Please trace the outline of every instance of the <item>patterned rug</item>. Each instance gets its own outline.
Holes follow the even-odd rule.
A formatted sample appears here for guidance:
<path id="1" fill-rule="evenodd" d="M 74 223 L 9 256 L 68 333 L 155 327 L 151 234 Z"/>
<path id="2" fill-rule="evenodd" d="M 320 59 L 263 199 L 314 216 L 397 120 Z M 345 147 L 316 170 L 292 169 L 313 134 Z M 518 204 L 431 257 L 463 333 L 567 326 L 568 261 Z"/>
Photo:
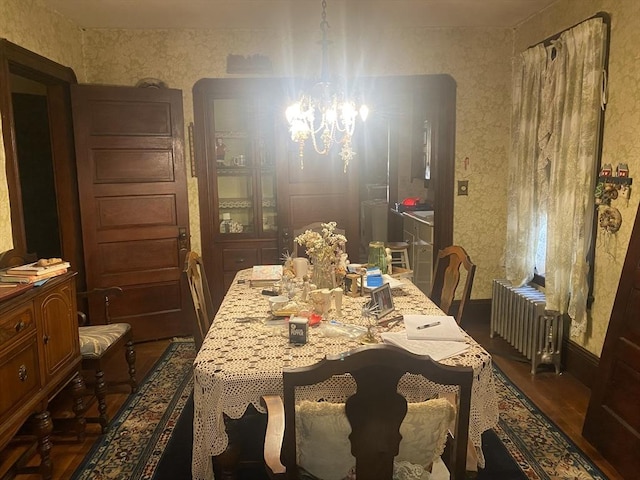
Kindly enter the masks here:
<path id="1" fill-rule="evenodd" d="M 128 399 L 113 419 L 109 432 L 96 443 L 84 461 L 74 473 L 72 480 L 95 479 L 151 479 L 179 418 L 192 391 L 192 367 L 195 356 L 194 341 L 177 339 L 172 342 L 141 384 L 137 393 Z"/>
<path id="2" fill-rule="evenodd" d="M 564 479 L 587 480 L 595 479 L 606 480 L 607 478 L 571 440 L 516 387 L 509 380 L 499 368 L 494 365 L 495 382 L 499 397 L 499 407 L 500 417 L 498 426 L 493 429 L 498 438 L 522 471 L 526 479 Z"/>
<path id="3" fill-rule="evenodd" d="M 141 385 L 139 392 L 128 400 L 113 420 L 111 430 L 94 447 L 74 474 L 73 480 L 88 479 L 134 479 L 151 480 L 160 478 L 183 479 L 190 478 L 190 427 L 192 420 L 189 399 L 193 384 L 191 370 L 195 354 L 193 341 L 176 341 L 171 344 Z M 483 443 L 487 466 L 479 472 L 478 480 L 514 480 L 518 479 L 549 480 L 553 479 L 602 480 L 608 479 L 570 439 L 564 434 L 494 365 L 495 381 L 499 396 L 500 421 L 496 429 L 483 433 Z M 164 454 L 163 466 L 158 467 Z M 184 409 L 186 415 L 180 416 Z"/>

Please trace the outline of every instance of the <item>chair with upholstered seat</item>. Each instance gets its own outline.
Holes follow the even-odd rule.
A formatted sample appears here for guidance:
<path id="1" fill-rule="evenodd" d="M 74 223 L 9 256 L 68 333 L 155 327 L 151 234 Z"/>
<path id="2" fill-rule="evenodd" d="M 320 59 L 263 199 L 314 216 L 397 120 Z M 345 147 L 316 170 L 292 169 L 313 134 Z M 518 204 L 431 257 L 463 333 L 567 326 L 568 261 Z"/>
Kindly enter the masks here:
<path id="1" fill-rule="evenodd" d="M 439 364 L 427 356 L 419 356 L 391 345 L 380 344 L 358 348 L 353 351 L 327 358 L 311 366 L 283 369 L 284 401 L 277 395 L 262 397 L 269 413 L 264 454 L 268 472 L 272 478 L 298 479 L 310 476 L 327 480 L 345 478 L 354 465 L 357 478 L 369 480 L 390 480 L 394 478 L 419 478 L 432 468 L 432 480 L 448 472 L 440 460 L 451 421 L 455 426 L 445 458 L 452 480 L 463 480 L 465 473 L 473 369 L 469 367 L 455 367 Z M 447 399 L 437 398 L 409 404 L 399 390 L 398 383 L 406 373 L 423 376 L 435 383 L 459 388 L 456 410 Z M 344 380 L 346 374 L 351 374 L 357 389 L 343 404 L 324 401 L 303 401 L 296 405 L 296 391 L 332 378 Z M 419 476 L 402 475 L 411 472 Z"/>
<path id="2" fill-rule="evenodd" d="M 472 262 L 466 251 L 460 246 L 455 245 L 441 249 L 438 253 L 434 270 L 431 293 L 429 297 L 445 314 L 449 315 L 461 275 L 460 267 L 466 269 L 466 279 L 459 306 L 455 317 L 458 324 L 462 322 L 465 305 L 469 301 L 476 267 Z"/>
<path id="3" fill-rule="evenodd" d="M 98 417 L 86 417 L 87 422 L 100 423 L 102 433 L 107 432 L 109 427 L 109 417 L 107 412 L 106 395 L 113 392 L 111 387 L 122 384 L 130 385 L 130 393 L 136 393 L 138 386 L 135 366 L 136 356 L 133 341 L 133 333 L 130 323 L 110 323 L 110 314 L 109 310 L 111 297 L 122 294 L 122 289 L 118 287 L 109 287 L 107 288 L 97 288 L 90 291 L 77 293 L 79 298 L 101 297 L 104 303 L 104 316 L 105 324 L 89 325 L 86 313 L 78 312 L 80 318 L 79 335 L 82 360 L 82 369 L 94 371 L 95 384 L 93 389 L 98 402 Z M 108 386 L 104 376 L 104 369 L 114 355 L 123 353 L 128 367 L 128 379 L 123 381 L 111 381 Z"/>
<path id="4" fill-rule="evenodd" d="M 214 316 L 213 305 L 203 262 L 200 256 L 195 252 L 189 251 L 186 256 L 184 270 L 190 290 L 194 309 L 195 321 L 195 325 L 193 329 L 193 333 L 196 349 L 200 348 L 207 333 L 210 327 Z"/>

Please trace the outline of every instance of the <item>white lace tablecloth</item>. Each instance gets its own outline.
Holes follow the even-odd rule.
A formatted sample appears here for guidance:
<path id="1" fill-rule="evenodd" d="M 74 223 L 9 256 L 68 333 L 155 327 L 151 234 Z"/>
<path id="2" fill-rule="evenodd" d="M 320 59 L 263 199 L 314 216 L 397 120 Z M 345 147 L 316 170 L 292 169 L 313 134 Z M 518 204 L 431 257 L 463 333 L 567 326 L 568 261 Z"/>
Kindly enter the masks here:
<path id="1" fill-rule="evenodd" d="M 265 411 L 260 402 L 261 395 L 282 394 L 282 368 L 305 366 L 318 362 L 328 354 L 337 354 L 361 346 L 357 339 L 346 335 L 326 336 L 313 326 L 309 328 L 308 343 L 299 347 L 289 344 L 287 326 L 270 326 L 264 320 L 268 315 L 268 297 L 261 294 L 262 288 L 249 286 L 250 269 L 239 272 L 224 299 L 194 363 L 194 421 L 192 473 L 194 479 L 208 480 L 213 478 L 211 457 L 222 453 L 229 444 L 223 416 L 239 419 L 251 403 L 260 413 Z M 478 450 L 480 467 L 485 466 L 481 448 L 481 433 L 497 425 L 498 409 L 490 355 L 470 337 L 466 337 L 470 348 L 461 354 L 442 360 L 443 364 L 472 366 L 475 374 L 472 392 L 469 439 Z M 396 312 L 390 315 L 414 313 L 432 315 L 442 314 L 441 310 L 409 280 L 403 279 L 403 286 L 392 290 Z M 344 401 L 353 387 L 342 379 L 323 383 L 298 393 L 299 397 L 311 400 Z M 409 401 L 422 401 L 448 389 L 444 386 L 431 384 L 421 377 L 407 375 L 401 380 L 400 389 Z M 363 324 L 361 308 L 367 297 L 347 297 L 343 296 L 342 317 L 335 319 L 346 324 Z M 236 320 L 245 317 L 257 318 L 243 323 Z M 400 330 L 404 328 L 401 324 L 392 328 Z M 335 318 L 333 310 L 329 316 Z"/>

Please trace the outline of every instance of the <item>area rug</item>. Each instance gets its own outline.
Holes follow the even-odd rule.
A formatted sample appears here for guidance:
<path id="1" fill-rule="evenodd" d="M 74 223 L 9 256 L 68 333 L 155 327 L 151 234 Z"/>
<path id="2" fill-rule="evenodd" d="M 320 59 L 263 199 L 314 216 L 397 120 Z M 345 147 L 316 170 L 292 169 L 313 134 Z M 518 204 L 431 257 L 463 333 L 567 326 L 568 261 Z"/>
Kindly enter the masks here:
<path id="1" fill-rule="evenodd" d="M 549 479 L 606 480 L 607 478 L 571 440 L 514 385 L 510 381 L 499 368 L 494 365 L 495 382 L 499 398 L 500 419 L 493 431 L 502 445 L 516 463 L 523 475 L 515 476 L 502 476 L 506 472 L 496 471 L 491 474 L 492 466 L 492 455 L 498 449 L 483 445 L 483 450 L 486 454 L 487 469 L 481 478 L 496 480 L 505 479 L 514 480 L 520 478 L 545 480 Z M 483 443 L 491 438 L 483 436 Z"/>
<path id="2" fill-rule="evenodd" d="M 177 339 L 172 342 L 142 382 L 137 393 L 130 397 L 113 418 L 109 432 L 96 442 L 88 455 L 72 476 L 72 480 L 97 479 L 152 479 L 159 461 L 174 431 L 178 420 L 192 392 L 192 367 L 195 356 L 195 348 L 192 340 Z"/>
<path id="3" fill-rule="evenodd" d="M 114 420 L 112 429 L 93 449 L 72 479 L 115 479 L 170 480 L 191 478 L 191 450 L 193 411 L 191 366 L 195 354 L 193 342 L 173 342 L 142 384 L 140 391 L 123 407 Z M 524 480 L 589 479 L 606 480 L 607 478 L 572 441 L 521 392 L 498 368 L 494 366 L 495 382 L 499 398 L 500 420 L 495 429 L 485 432 L 482 437 L 487 468 L 480 470 L 477 480 Z M 254 480 L 263 477 L 264 473 L 253 471 L 239 477 Z"/>

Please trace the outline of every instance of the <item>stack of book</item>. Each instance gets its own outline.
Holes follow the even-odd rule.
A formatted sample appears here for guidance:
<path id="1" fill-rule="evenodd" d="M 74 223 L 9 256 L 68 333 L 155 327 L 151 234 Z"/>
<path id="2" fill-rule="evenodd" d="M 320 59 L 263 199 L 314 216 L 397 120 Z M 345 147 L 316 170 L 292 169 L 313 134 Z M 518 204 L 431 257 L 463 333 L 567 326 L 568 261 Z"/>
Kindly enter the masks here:
<path id="1" fill-rule="evenodd" d="M 11 283 L 19 283 L 30 284 L 66 273 L 71 263 L 61 260 L 54 262 L 39 261 L 7 269 L 0 273 L 0 282 Z"/>
<path id="2" fill-rule="evenodd" d="M 270 286 L 281 280 L 283 273 L 283 265 L 258 265 L 253 267 L 250 279 L 250 286 Z"/>

